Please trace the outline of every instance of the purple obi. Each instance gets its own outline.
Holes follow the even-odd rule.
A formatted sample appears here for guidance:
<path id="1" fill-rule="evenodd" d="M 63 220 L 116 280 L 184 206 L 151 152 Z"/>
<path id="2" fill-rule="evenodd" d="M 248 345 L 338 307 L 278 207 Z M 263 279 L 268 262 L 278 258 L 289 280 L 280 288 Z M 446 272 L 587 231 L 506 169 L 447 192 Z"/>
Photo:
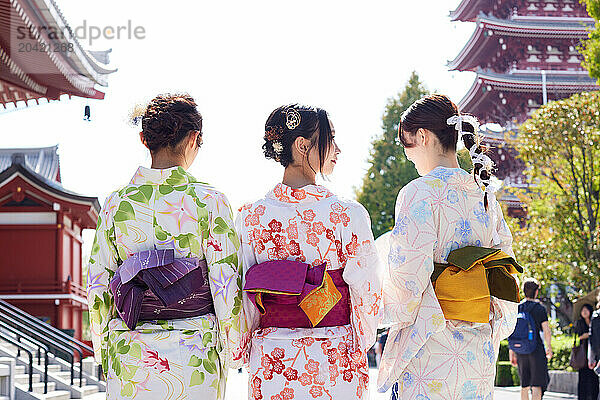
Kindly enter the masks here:
<path id="1" fill-rule="evenodd" d="M 113 294 L 116 308 L 119 315 L 131 330 L 135 329 L 138 320 L 165 320 L 192 317 L 214 312 L 213 303 L 208 282 L 208 270 L 206 261 L 195 258 L 185 258 L 175 259 L 173 249 L 143 251 L 132 255 L 118 268 L 109 285 L 110 289 Z"/>
<path id="2" fill-rule="evenodd" d="M 285 260 L 275 260 L 254 265 L 247 271 L 244 289 L 261 314 L 260 327 L 303 328 L 337 326 L 349 324 L 351 311 L 349 289 L 342 277 L 343 269 L 327 271 L 325 263 L 315 267 L 297 261 Z"/>

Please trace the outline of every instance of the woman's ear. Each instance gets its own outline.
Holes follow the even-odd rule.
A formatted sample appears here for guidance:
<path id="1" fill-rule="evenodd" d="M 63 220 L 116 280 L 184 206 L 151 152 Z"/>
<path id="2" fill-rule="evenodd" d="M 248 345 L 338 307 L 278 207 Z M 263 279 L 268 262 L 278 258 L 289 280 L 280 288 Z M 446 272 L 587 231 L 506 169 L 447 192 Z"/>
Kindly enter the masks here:
<path id="1" fill-rule="evenodd" d="M 198 144 L 198 137 L 200 134 L 200 132 L 198 131 L 190 131 L 190 133 L 188 136 L 188 140 L 187 147 L 191 150 L 196 149 L 194 148 L 199 147 Z"/>
<path id="2" fill-rule="evenodd" d="M 426 130 L 423 128 L 419 128 L 417 131 L 417 141 L 421 143 L 422 146 L 426 146 L 429 141 L 429 136 L 427 130 Z"/>
<path id="3" fill-rule="evenodd" d="M 142 143 L 145 147 L 149 149 L 146 141 L 143 135 L 143 133 L 141 130 L 139 133 L 140 139 Z"/>
<path id="4" fill-rule="evenodd" d="M 294 142 L 294 146 L 299 153 L 303 156 L 308 156 L 309 146 L 308 142 L 310 141 L 300 136 L 296 138 Z"/>

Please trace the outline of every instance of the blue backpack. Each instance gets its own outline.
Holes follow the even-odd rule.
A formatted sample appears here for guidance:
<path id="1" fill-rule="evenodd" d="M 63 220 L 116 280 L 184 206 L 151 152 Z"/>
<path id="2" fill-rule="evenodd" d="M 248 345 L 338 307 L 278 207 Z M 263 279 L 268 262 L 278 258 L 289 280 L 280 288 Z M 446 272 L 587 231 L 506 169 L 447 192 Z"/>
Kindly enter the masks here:
<path id="1" fill-rule="evenodd" d="M 519 311 L 514 332 L 508 337 L 509 348 L 519 354 L 530 354 L 536 349 L 537 343 L 537 337 L 539 334 L 535 323 L 529 311 L 530 311 L 531 307 L 526 308 L 524 303 L 519 305 Z"/>

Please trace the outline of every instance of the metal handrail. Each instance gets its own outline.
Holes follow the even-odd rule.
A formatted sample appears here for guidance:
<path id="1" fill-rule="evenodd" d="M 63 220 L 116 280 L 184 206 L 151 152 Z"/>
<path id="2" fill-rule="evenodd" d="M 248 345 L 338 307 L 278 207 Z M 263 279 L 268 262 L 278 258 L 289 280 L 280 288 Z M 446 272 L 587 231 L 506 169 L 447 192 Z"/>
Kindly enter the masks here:
<path id="1" fill-rule="evenodd" d="M 21 342 L 19 341 L 20 336 L 30 342 L 37 347 L 38 365 L 41 363 L 41 354 L 40 349 L 44 350 L 44 363 L 45 361 L 44 370 L 44 394 L 48 393 L 47 392 L 48 384 L 48 364 L 49 360 L 48 353 L 50 352 L 48 346 L 37 340 L 33 338 L 23 335 L 22 331 L 20 331 L 14 327 L 1 321 L 0 322 L 0 328 L 9 330 L 11 332 L 17 335 L 17 341 Z M 19 353 L 16 354 L 19 356 Z"/>
<path id="2" fill-rule="evenodd" d="M 68 335 L 62 331 L 50 325 L 43 322 L 20 309 L 5 301 L 0 299 L 0 306 L 4 306 L 4 307 L 9 309 L 35 324 L 51 330 L 57 335 L 66 340 L 75 344 L 84 350 L 94 355 L 94 349 L 71 336 Z"/>
<path id="3" fill-rule="evenodd" d="M 68 335 L 62 331 L 50 325 L 45 323 L 34 317 L 17 307 L 1 299 L 0 300 L 0 305 L 18 314 L 32 323 L 42 328 L 47 331 L 50 331 L 61 338 L 74 344 L 80 348 L 93 355 L 94 355 L 94 349 L 86 344 Z M 97 374 L 98 382 L 102 380 L 103 371 L 100 363 L 97 368 Z M 82 363 L 80 369 L 80 380 L 81 378 Z M 81 359 L 83 358 L 82 352 L 79 352 Z"/>
<path id="4" fill-rule="evenodd" d="M 74 385 L 74 366 L 75 362 L 74 355 L 70 350 L 73 350 L 79 353 L 79 361 L 80 365 L 79 370 L 80 387 L 82 386 L 83 358 L 83 354 L 80 348 L 66 340 L 60 337 L 57 333 L 57 329 L 30 316 L 26 317 L 18 314 L 24 313 L 22 311 L 18 313 L 14 312 L 15 307 L 12 306 L 8 307 L 5 306 L 6 303 L 0 300 L 0 310 L 2 310 L 17 321 L 10 318 L 6 318 L 6 322 L 13 324 L 19 322 L 24 325 L 18 325 L 21 329 L 25 324 L 30 330 L 30 332 L 37 336 L 38 340 L 44 341 L 48 341 L 47 335 L 48 336 L 60 343 L 61 349 L 67 351 L 71 357 L 71 377 L 70 384 Z M 1 312 L 0 317 L 2 317 Z M 51 346 L 52 344 L 48 342 Z"/>
<path id="5" fill-rule="evenodd" d="M 28 391 L 32 392 L 33 390 L 33 381 L 32 377 L 33 369 L 33 361 L 32 352 L 29 350 L 22 344 L 11 338 L 11 337 L 0 332 L 0 338 L 10 343 L 20 349 L 21 349 L 27 353 L 29 357 L 29 387 Z"/>

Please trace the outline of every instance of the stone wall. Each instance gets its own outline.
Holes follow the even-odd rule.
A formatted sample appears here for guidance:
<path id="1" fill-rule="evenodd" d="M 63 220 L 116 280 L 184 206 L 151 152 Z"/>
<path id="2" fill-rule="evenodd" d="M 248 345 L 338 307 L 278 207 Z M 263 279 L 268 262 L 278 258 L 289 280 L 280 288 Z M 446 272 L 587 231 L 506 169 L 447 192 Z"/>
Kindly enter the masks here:
<path id="1" fill-rule="evenodd" d="M 562 393 L 577 394 L 578 378 L 578 373 L 565 371 L 553 370 L 549 371 L 550 377 L 550 383 L 547 391 Z"/>

